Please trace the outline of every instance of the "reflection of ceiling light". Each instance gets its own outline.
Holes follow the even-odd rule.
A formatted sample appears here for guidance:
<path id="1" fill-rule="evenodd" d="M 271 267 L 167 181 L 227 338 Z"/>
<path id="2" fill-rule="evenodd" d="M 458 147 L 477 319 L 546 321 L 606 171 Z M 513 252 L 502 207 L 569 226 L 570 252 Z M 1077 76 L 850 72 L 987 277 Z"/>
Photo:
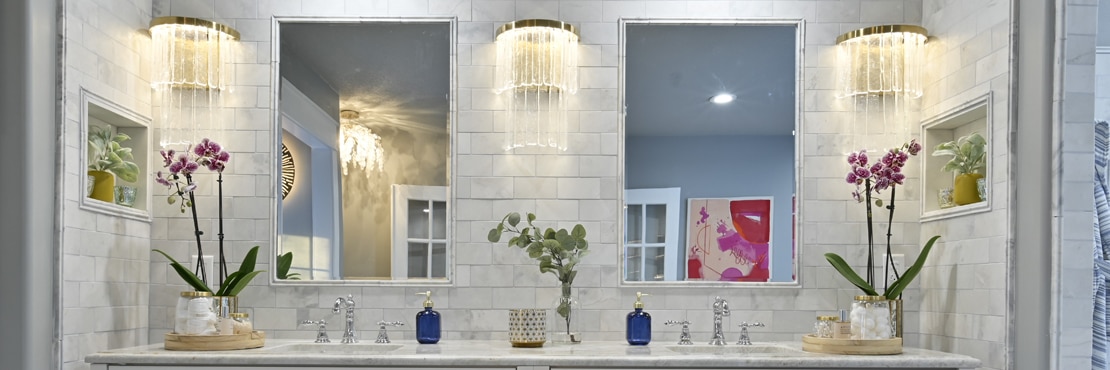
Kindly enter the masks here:
<path id="1" fill-rule="evenodd" d="M 343 174 L 348 175 L 349 167 L 355 167 L 362 170 L 368 179 L 372 170 L 382 171 L 384 167 L 384 153 L 380 136 L 372 132 L 370 128 L 358 123 L 359 112 L 351 110 L 342 110 L 341 115 L 341 121 L 339 137 L 340 153 L 342 164 Z"/>
<path id="2" fill-rule="evenodd" d="M 285 199 L 290 192 L 294 183 L 295 177 L 295 164 L 292 156 L 286 145 L 282 142 L 281 179 L 282 199 Z"/>
<path id="3" fill-rule="evenodd" d="M 902 144 L 916 131 L 911 129 L 918 122 L 920 100 L 923 90 L 925 47 L 927 37 L 925 28 L 909 25 L 885 25 L 864 28 L 846 33 L 836 38 L 837 62 L 835 70 L 836 86 L 835 95 L 851 105 L 848 110 L 849 134 L 853 141 L 849 150 L 867 149 L 882 150 Z"/>
<path id="4" fill-rule="evenodd" d="M 160 108 L 160 142 L 162 146 L 194 143 L 202 135 L 218 139 L 213 134 L 221 130 L 226 118 L 217 115 L 222 113 L 221 93 L 230 89 L 233 75 L 232 65 L 235 40 L 239 39 L 239 33 L 229 26 L 198 18 L 169 16 L 155 18 L 150 23 L 152 57 L 154 64 L 151 78 Z"/>
<path id="5" fill-rule="evenodd" d="M 735 100 L 735 95 L 726 93 L 722 93 L 714 96 L 710 98 L 710 102 L 721 105 L 726 104 L 731 102 Z"/>
<path id="6" fill-rule="evenodd" d="M 578 62 L 577 49 L 579 37 L 574 26 L 560 21 L 537 19 L 530 19 L 512 22 L 501 26 L 496 33 L 497 61 L 495 91 L 505 97 L 508 118 L 507 149 L 525 146 L 557 147 L 562 150 L 567 149 L 567 109 L 566 94 L 575 94 L 578 87 Z"/>

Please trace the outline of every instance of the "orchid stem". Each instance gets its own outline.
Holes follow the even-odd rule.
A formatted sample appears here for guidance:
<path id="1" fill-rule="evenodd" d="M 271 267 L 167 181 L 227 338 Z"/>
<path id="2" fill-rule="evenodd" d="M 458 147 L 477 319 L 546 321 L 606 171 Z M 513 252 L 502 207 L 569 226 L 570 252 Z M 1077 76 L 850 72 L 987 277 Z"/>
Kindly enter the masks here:
<path id="1" fill-rule="evenodd" d="M 207 285 L 207 276 L 205 267 L 203 261 L 203 252 L 201 240 L 201 235 L 204 233 L 199 229 L 199 225 L 197 213 L 195 205 L 195 199 L 193 191 L 189 191 L 188 193 L 194 228 L 197 245 L 198 256 L 195 274 L 199 277 L 201 281 Z M 191 175 L 186 174 L 185 177 L 188 184 L 191 185 L 192 183 Z"/>
<path id="2" fill-rule="evenodd" d="M 865 195 L 868 236 L 868 245 L 867 268 L 866 280 L 869 285 L 874 286 L 874 272 L 873 249 L 874 244 L 873 237 L 873 223 L 871 199 L 871 180 L 869 178 L 865 180 Z"/>
<path id="3" fill-rule="evenodd" d="M 218 185 L 218 236 L 219 258 L 219 286 L 222 287 L 224 282 L 227 278 L 228 274 L 224 250 L 223 212 L 222 175 L 222 170 L 218 175 L 217 181 Z"/>
<path id="4" fill-rule="evenodd" d="M 893 259 L 891 247 L 892 228 L 894 209 L 895 192 L 896 186 L 892 184 L 891 189 L 890 201 L 887 207 L 888 211 L 888 222 L 886 246 L 886 261 L 884 265 L 884 292 L 889 288 L 888 285 L 890 283 L 887 278 L 890 274 L 890 270 L 893 270 L 896 279 L 900 277 L 899 273 L 893 263 Z"/>

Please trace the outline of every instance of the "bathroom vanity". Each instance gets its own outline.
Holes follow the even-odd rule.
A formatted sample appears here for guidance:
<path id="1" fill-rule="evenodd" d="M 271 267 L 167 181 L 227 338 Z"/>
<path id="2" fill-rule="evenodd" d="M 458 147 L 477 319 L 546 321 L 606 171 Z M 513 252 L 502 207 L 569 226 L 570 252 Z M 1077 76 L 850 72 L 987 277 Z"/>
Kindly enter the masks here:
<path id="1" fill-rule="evenodd" d="M 747 346 L 730 344 L 723 346 L 695 345 L 680 346 L 669 343 L 655 343 L 645 346 L 630 346 L 622 342 L 588 342 L 572 345 L 546 345 L 541 348 L 512 348 L 508 341 L 446 341 L 435 345 L 358 343 L 352 344 L 328 343 L 317 344 L 301 340 L 270 340 L 266 347 L 249 350 L 213 352 L 167 351 L 159 344 L 114 350 L 88 355 L 84 361 L 92 364 L 92 370 L 174 370 L 186 365 L 192 368 L 214 370 L 253 369 L 292 367 L 303 369 L 341 368 L 370 370 L 447 368 L 460 370 L 483 369 L 549 370 L 624 369 L 853 369 L 866 368 L 889 369 L 974 369 L 980 366 L 980 360 L 967 356 L 906 347 L 903 354 L 886 356 L 859 356 L 816 354 L 802 351 L 800 342 L 757 343 Z"/>

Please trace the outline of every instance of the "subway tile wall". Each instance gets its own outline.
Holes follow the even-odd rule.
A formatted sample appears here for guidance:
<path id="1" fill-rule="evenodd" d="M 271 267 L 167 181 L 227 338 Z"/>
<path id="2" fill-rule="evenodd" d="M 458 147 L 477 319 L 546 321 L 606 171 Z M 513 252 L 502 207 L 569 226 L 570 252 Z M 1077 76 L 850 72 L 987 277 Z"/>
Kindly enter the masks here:
<path id="1" fill-rule="evenodd" d="M 66 2 L 66 62 L 67 127 L 76 127 L 75 94 L 81 85 L 143 114 L 150 114 L 148 40 L 138 33 L 154 15 L 196 16 L 231 24 L 243 34 L 236 70 L 237 84 L 231 98 L 234 133 L 227 145 L 234 157 L 226 182 L 230 255 L 234 264 L 252 245 L 264 245 L 260 260 L 271 261 L 272 230 L 270 216 L 272 194 L 270 96 L 271 16 L 453 16 L 458 18 L 458 163 L 455 235 L 456 279 L 451 288 L 436 288 L 438 309 L 444 314 L 445 339 L 505 339 L 507 308 L 551 304 L 558 292 L 553 279 L 538 272 L 533 262 L 519 251 L 485 242 L 485 231 L 508 211 L 534 211 L 547 222 L 563 228 L 581 222 L 588 228 L 593 252 L 582 265 L 577 286 L 584 305 L 588 340 L 622 340 L 624 317 L 638 289 L 655 294 L 647 306 L 658 320 L 690 319 L 695 340 L 708 340 L 711 327 L 710 305 L 714 294 L 731 300 L 730 328 L 741 321 L 761 321 L 769 325 L 755 334 L 756 340 L 794 340 L 810 330 L 814 314 L 846 306 L 856 291 L 822 259 L 823 252 L 838 252 L 851 261 L 864 261 L 863 216 L 842 182 L 842 171 L 821 171 L 842 166 L 849 124 L 832 92 L 833 40 L 842 32 L 870 25 L 892 23 L 923 24 L 946 45 L 943 71 L 927 92 L 923 117 L 977 96 L 969 91 L 996 91 L 996 128 L 1005 127 L 1008 95 L 1009 2 L 871 1 L 867 0 L 705 1 L 572 1 L 384 0 L 158 1 L 144 4 L 120 3 L 105 9 L 89 0 Z M 806 27 L 803 92 L 803 136 L 800 271 L 802 289 L 626 288 L 618 285 L 618 148 L 618 18 L 802 18 Z M 567 152 L 556 154 L 540 150 L 500 151 L 504 115 L 484 71 L 494 66 L 493 32 L 499 24 L 522 18 L 556 18 L 582 27 L 580 91 L 571 107 L 573 145 Z M 169 207 L 154 207 L 155 222 L 122 228 L 98 227 L 125 221 L 78 211 L 76 205 L 66 208 L 66 261 L 64 305 L 80 303 L 97 281 L 80 274 L 82 244 L 95 239 L 137 261 L 156 260 L 140 269 L 103 278 L 135 282 L 142 292 L 130 305 L 143 312 L 136 324 L 83 330 L 65 338 L 67 368 L 83 368 L 82 354 L 105 348 L 157 341 L 169 330 L 177 292 L 186 288 L 163 261 L 150 255 L 149 248 L 161 248 L 178 257 L 192 252 L 190 220 Z M 971 264 L 962 261 L 970 247 L 946 243 L 933 252 L 930 269 L 907 294 L 907 344 L 964 353 L 983 359 L 987 368 L 1005 368 L 1005 359 L 991 350 L 1006 346 L 1004 335 L 983 337 L 979 332 L 995 328 L 1004 313 L 978 311 L 980 287 L 1005 306 L 1006 203 L 996 198 L 991 216 L 975 217 L 998 232 L 990 235 L 968 234 L 966 244 L 981 243 L 990 246 Z M 243 294 L 241 305 L 254 308 L 255 324 L 274 338 L 312 338 L 313 331 L 296 327 L 296 320 L 327 317 L 335 297 L 355 294 L 360 337 L 372 338 L 377 320 L 410 320 L 422 301 L 413 294 L 424 287 L 273 286 L 258 278 Z M 915 256 L 922 231 L 911 211 L 896 219 L 897 249 Z M 943 267 L 973 270 L 990 284 L 959 282 L 955 291 L 940 289 Z M 204 230 L 214 230 L 212 187 L 201 188 L 199 202 Z M 968 72 L 962 52 L 979 53 L 986 37 L 990 52 L 971 59 L 974 84 L 958 80 Z M 129 342 L 102 342 L 104 332 L 146 331 Z M 916 175 L 906 184 L 903 205 L 918 203 Z M 67 129 L 67 158 L 74 158 L 81 138 Z M 657 342 L 677 340 L 677 329 L 658 326 Z M 953 332 L 954 320 L 972 320 L 975 333 Z M 93 70 L 81 52 L 111 65 Z M 75 184 L 80 167 L 66 168 L 66 184 Z M 67 205 L 75 203 L 77 185 L 68 186 Z M 393 333 L 395 338 L 412 339 L 411 327 Z M 943 230 L 948 240 L 958 240 L 958 230 Z M 84 324 L 66 322 L 63 330 L 76 330 Z M 996 188 L 1005 187 L 1005 173 L 996 177 Z M 83 313 L 77 317 L 90 318 L 103 319 L 104 314 Z M 99 231 L 124 229 L 126 237 Z M 973 22 L 961 17 L 980 12 Z M 141 16 L 129 17 L 133 6 Z M 945 319 L 943 329 L 931 325 Z M 149 319 L 144 304 L 149 294 Z M 112 32 L 91 33 L 105 27 Z"/>
<path id="2" fill-rule="evenodd" d="M 1053 225 L 1052 246 L 1053 255 L 1058 256 L 1053 273 L 1053 305 L 1056 310 L 1050 331 L 1057 340 L 1053 343 L 1056 369 L 1086 368 L 1091 366 L 1093 301 L 1091 283 L 1094 275 L 1091 260 L 1094 237 L 1090 228 L 1094 215 L 1093 177 L 1094 149 L 1093 121 L 1106 119 L 1105 85 L 1097 83 L 1103 54 L 1096 55 L 1097 33 L 1109 30 L 1098 30 L 1098 8 L 1104 1 L 1072 1 L 1056 2 L 1056 22 L 1065 26 L 1061 29 L 1064 34 L 1057 37 L 1057 53 L 1053 70 L 1059 76 L 1054 87 L 1054 125 L 1052 146 L 1054 198 L 1052 204 Z"/>
<path id="3" fill-rule="evenodd" d="M 921 342 L 922 347 L 966 354 L 981 359 L 985 369 L 1011 369 L 1008 336 L 1012 312 L 1007 301 L 1009 282 L 1007 263 L 1011 245 L 1010 168 L 1010 94 L 1011 38 L 1010 3 L 998 1 L 976 1 L 954 2 L 926 0 L 923 4 L 923 24 L 935 38 L 929 40 L 926 90 L 922 103 L 922 119 L 927 119 L 952 110 L 987 93 L 992 93 L 988 169 L 992 174 L 990 212 L 962 216 L 922 223 L 920 234 L 921 245 L 934 235 L 941 235 L 919 277 L 921 293 L 915 303 L 920 314 Z"/>
<path id="4" fill-rule="evenodd" d="M 150 275 L 150 223 L 81 209 L 79 203 L 85 192 L 79 187 L 87 169 L 79 159 L 85 138 L 81 136 L 81 88 L 147 117 L 151 117 L 151 99 L 149 79 L 150 53 L 150 36 L 143 33 L 152 17 L 150 0 L 123 0 L 110 3 L 83 0 L 67 2 L 59 15 L 64 47 L 60 56 L 64 62 L 59 78 L 63 112 L 61 155 L 64 159 L 60 177 L 66 190 L 62 196 L 61 250 L 60 254 L 62 369 L 88 369 L 84 355 L 104 350 L 148 343 L 148 291 Z"/>

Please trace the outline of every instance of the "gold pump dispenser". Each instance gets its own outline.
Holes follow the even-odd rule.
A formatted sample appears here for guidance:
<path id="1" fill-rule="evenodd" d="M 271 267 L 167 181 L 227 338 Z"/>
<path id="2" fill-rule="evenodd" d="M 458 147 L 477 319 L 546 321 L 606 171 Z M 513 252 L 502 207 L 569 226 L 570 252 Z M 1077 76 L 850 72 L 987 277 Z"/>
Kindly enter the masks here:
<path id="1" fill-rule="evenodd" d="M 425 295 L 425 300 L 423 303 L 423 307 L 434 307 L 434 303 L 431 299 L 432 293 L 431 291 L 426 291 L 424 292 L 419 292 L 415 294 L 418 295 Z"/>
<path id="2" fill-rule="evenodd" d="M 634 304 L 634 309 L 640 309 L 644 308 L 644 304 L 641 299 L 642 297 L 646 296 L 650 296 L 650 294 L 643 293 L 639 292 L 636 292 L 637 301 Z"/>

